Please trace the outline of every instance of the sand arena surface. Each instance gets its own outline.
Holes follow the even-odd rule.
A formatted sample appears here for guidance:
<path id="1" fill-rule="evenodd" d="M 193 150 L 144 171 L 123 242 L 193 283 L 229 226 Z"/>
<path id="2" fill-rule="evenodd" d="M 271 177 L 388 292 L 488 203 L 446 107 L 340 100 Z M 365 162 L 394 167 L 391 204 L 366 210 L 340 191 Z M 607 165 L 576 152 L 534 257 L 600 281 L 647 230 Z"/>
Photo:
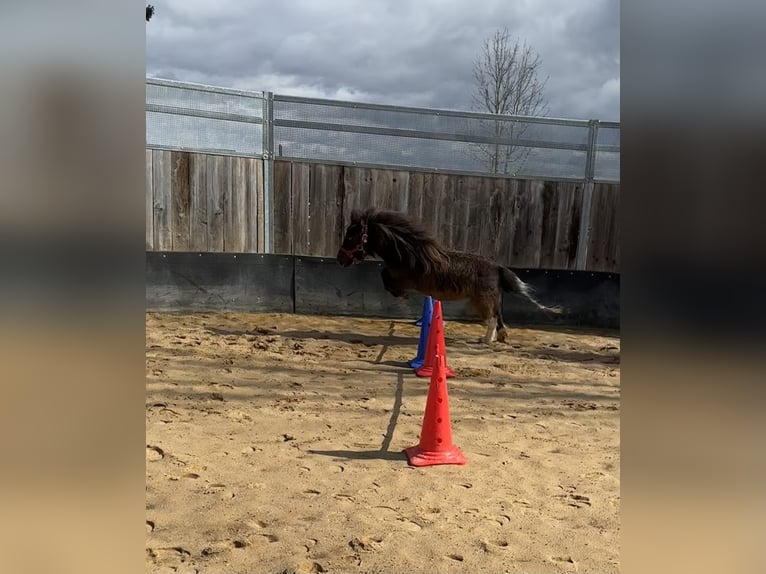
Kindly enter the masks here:
<path id="1" fill-rule="evenodd" d="M 446 322 L 448 363 L 459 376 L 448 381 L 453 438 L 468 460 L 466 466 L 409 467 L 402 450 L 417 443 L 429 383 L 404 365 L 416 353 L 419 330 L 412 322 L 274 314 L 188 315 L 147 314 L 146 483 L 146 571 L 207 573 L 358 572 L 619 572 L 619 482 L 620 343 L 618 333 L 509 327 L 508 344 L 481 345 L 482 324 Z"/>

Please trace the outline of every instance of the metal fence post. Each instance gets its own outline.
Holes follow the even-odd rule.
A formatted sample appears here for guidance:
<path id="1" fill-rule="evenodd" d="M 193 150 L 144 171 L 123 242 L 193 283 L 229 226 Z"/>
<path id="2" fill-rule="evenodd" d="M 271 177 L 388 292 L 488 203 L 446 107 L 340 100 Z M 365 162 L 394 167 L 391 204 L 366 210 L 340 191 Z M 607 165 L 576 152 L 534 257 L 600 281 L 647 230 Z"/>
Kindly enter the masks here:
<path id="1" fill-rule="evenodd" d="M 274 249 L 273 240 L 273 219 L 274 179 L 273 175 L 274 141 L 274 96 L 273 92 L 263 92 L 263 150 L 262 148 L 264 169 L 263 168 L 264 202 L 264 238 L 265 244 L 264 249 L 265 253 L 273 253 Z"/>
<path id="2" fill-rule="evenodd" d="M 576 270 L 585 270 L 587 264 L 588 248 L 591 230 L 591 221 L 590 219 L 594 181 L 595 164 L 598 136 L 599 120 L 589 120 L 588 148 L 586 159 L 582 206 L 580 221 L 580 231 L 578 241 L 576 257 Z"/>

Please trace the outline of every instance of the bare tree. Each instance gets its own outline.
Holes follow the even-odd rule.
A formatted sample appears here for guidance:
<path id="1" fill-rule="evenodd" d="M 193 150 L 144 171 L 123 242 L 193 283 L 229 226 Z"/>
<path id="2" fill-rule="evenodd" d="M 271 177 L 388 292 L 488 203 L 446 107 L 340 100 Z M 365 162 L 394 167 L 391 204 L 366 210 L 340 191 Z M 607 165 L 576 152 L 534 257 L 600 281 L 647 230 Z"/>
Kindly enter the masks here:
<path id="1" fill-rule="evenodd" d="M 502 115 L 535 116 L 545 116 L 548 109 L 543 89 L 548 80 L 539 81 L 538 76 L 541 60 L 526 43 L 513 42 L 506 27 L 484 41 L 480 55 L 474 63 L 473 73 L 475 81 L 473 100 L 474 110 Z M 478 155 L 487 165 L 491 173 L 513 174 L 519 171 L 529 153 L 529 149 L 508 144 L 495 143 L 477 145 Z M 487 131 L 495 137 L 509 141 L 522 137 L 529 124 L 523 122 L 503 121 L 498 120 L 487 123 Z"/>

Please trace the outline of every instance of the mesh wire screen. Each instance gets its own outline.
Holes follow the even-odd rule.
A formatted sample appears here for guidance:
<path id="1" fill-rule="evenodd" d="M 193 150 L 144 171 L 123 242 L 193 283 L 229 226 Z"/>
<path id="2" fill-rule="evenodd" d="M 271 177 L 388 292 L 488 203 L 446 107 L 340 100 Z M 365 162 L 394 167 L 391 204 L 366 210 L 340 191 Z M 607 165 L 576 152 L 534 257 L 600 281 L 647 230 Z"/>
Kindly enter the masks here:
<path id="1" fill-rule="evenodd" d="M 387 136 L 297 128 L 275 127 L 275 139 L 278 143 L 277 156 L 333 162 L 351 162 L 431 169 L 524 175 L 583 179 L 585 172 L 586 152 L 566 150 L 543 149 L 519 147 L 512 150 L 510 163 L 505 160 L 508 146 L 393 136 Z M 491 169 L 494 157 L 498 158 L 495 172 Z"/>
<path id="2" fill-rule="evenodd" d="M 256 118 L 263 118 L 263 96 L 255 91 L 251 96 L 221 91 L 211 91 L 191 86 L 180 87 L 173 85 L 167 85 L 147 82 L 146 87 L 146 104 L 156 104 L 174 106 L 178 106 L 186 109 L 234 114 Z"/>
<path id="3" fill-rule="evenodd" d="M 275 126 L 276 154 L 292 158 L 390 165 L 428 169 L 439 169 L 501 174 L 566 178 L 583 178 L 585 173 L 586 155 L 584 151 L 515 146 L 499 144 L 459 141 L 472 138 L 500 138 L 506 141 L 513 139 L 539 142 L 550 145 L 588 145 L 588 125 L 562 125 L 503 120 L 499 121 L 426 112 L 401 111 L 312 102 L 308 103 L 276 100 L 273 119 L 329 124 L 326 129 Z M 405 134 L 392 135 L 344 132 L 343 126 L 390 129 L 418 132 L 419 138 Z M 331 128 L 338 125 L 338 132 Z"/>
<path id="4" fill-rule="evenodd" d="M 586 145 L 588 137 L 588 127 L 583 125 L 574 126 L 503 120 L 496 121 L 476 118 L 442 114 L 428 111 L 419 112 L 369 108 L 360 105 L 353 107 L 346 105 L 335 105 L 331 102 L 324 103 L 308 103 L 276 100 L 274 104 L 274 119 L 324 123 L 328 124 L 411 130 L 455 137 L 513 137 L 555 143 Z"/>
<path id="5" fill-rule="evenodd" d="M 146 106 L 162 106 L 163 111 L 146 111 L 146 146 L 154 146 L 243 155 L 261 155 L 263 150 L 263 128 L 261 124 L 243 120 L 263 120 L 263 98 L 257 95 L 252 97 L 222 92 L 214 92 L 186 87 L 168 86 L 146 83 Z"/>
<path id="6" fill-rule="evenodd" d="M 620 151 L 609 151 L 597 150 L 595 155 L 594 168 L 594 178 L 599 180 L 620 181 Z M 599 127 L 597 142 L 597 146 L 607 145 L 620 147 L 620 129 L 609 127 Z"/>
<path id="7" fill-rule="evenodd" d="M 297 102 L 280 100 L 278 95 L 274 102 L 274 156 L 330 162 L 353 162 L 365 164 L 536 177 L 581 179 L 585 177 L 587 158 L 588 127 L 586 122 L 578 122 L 574 125 L 485 119 L 430 111 L 407 111 L 328 101 Z M 146 80 L 146 140 L 148 146 L 243 155 L 263 155 L 263 124 L 264 107 L 264 95 L 255 91 L 251 95 Z M 599 127 L 597 145 L 616 146 L 618 150 L 600 150 L 595 154 L 595 179 L 620 181 L 619 127 Z M 498 138 L 502 141 L 519 140 L 551 147 L 514 147 L 504 144 L 463 141 L 475 138 Z M 322 130 L 316 126 L 279 126 L 280 121 L 302 122 L 324 125 Z M 366 129 L 400 131 L 395 134 L 363 133 Z M 573 146 L 581 149 L 555 149 L 556 146 Z"/>

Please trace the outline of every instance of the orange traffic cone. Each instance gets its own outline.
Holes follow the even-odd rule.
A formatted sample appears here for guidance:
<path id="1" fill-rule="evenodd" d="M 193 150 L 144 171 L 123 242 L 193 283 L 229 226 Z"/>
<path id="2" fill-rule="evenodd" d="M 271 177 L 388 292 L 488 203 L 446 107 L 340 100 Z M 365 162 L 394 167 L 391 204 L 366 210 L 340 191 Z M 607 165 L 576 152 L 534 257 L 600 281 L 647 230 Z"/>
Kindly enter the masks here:
<path id="1" fill-rule="evenodd" d="M 445 371 L 446 377 L 451 378 L 456 377 L 455 373 L 446 363 L 446 350 L 441 301 L 434 301 L 432 318 L 426 348 L 425 360 L 422 366 L 414 371 L 418 377 L 431 377 L 434 366 L 434 358 L 437 354 L 443 357 L 445 362 Z"/>
<path id="2" fill-rule="evenodd" d="M 444 357 L 436 354 L 434 371 L 431 379 L 424 414 L 419 444 L 415 446 L 405 449 L 410 465 L 418 467 L 445 464 L 465 465 L 467 461 L 459 448 L 453 444 L 449 408 Z"/>

